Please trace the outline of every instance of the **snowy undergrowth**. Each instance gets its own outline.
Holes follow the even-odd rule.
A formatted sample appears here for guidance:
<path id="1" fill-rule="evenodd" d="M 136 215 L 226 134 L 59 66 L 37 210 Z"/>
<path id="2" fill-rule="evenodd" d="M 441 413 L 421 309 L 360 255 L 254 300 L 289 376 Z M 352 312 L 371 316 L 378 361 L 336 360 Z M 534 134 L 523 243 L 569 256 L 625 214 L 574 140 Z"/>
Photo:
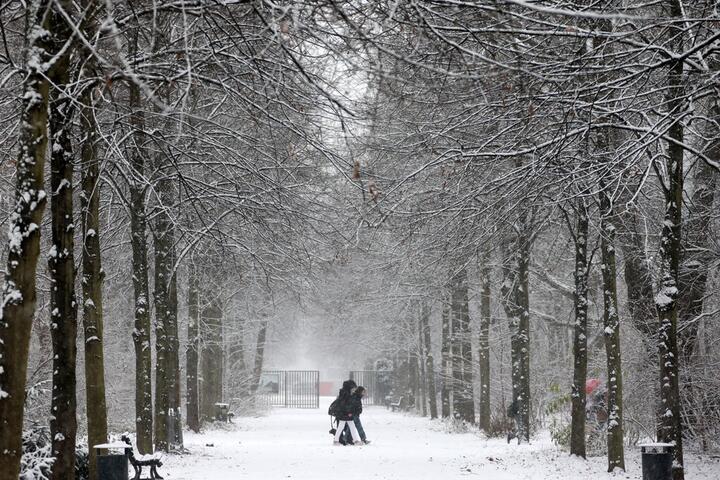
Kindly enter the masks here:
<path id="1" fill-rule="evenodd" d="M 45 428 L 39 428 L 24 431 L 22 439 L 23 454 L 21 459 L 20 480 L 48 480 L 50 476 L 50 470 L 54 460 L 51 454 L 51 446 L 49 430 Z"/>

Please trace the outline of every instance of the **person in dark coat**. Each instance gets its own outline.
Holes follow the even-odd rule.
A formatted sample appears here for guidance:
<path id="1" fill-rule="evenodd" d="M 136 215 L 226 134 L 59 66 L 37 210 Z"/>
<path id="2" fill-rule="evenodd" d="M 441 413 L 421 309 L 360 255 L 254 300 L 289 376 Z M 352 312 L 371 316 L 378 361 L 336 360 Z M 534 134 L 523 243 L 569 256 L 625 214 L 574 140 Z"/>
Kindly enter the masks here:
<path id="1" fill-rule="evenodd" d="M 367 390 L 362 386 L 358 386 L 351 395 L 351 408 L 353 412 L 353 421 L 363 444 L 369 444 L 370 442 L 366 437 L 360 418 L 360 414 L 362 413 L 362 398 L 367 395 Z M 347 443 L 354 443 L 350 439 L 350 430 L 348 425 L 343 433 L 344 438 Z"/>
<path id="2" fill-rule="evenodd" d="M 352 395 L 356 386 L 355 382 L 347 379 L 344 383 L 335 402 L 334 415 L 337 424 L 334 440 L 335 445 L 344 445 L 348 442 L 340 439 L 347 425 L 349 427 L 353 442 L 358 444 L 362 442 L 354 422 L 354 416 L 355 408 L 353 405 Z"/>

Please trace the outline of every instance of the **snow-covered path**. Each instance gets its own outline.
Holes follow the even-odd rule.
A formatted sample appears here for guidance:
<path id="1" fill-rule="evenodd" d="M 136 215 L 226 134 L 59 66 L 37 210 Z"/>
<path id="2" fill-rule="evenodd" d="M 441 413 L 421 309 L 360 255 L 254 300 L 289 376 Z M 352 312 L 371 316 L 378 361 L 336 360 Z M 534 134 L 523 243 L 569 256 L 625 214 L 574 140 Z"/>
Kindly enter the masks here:
<path id="1" fill-rule="evenodd" d="M 572 458 L 544 438 L 536 440 L 532 445 L 509 445 L 501 439 L 486 439 L 478 434 L 445 434 L 441 423 L 403 413 L 392 413 L 380 407 L 367 407 L 361 419 L 372 445 L 357 447 L 333 446 L 326 406 L 318 410 L 275 409 L 268 416 L 253 418 L 238 418 L 234 429 L 212 431 L 198 435 L 186 433 L 185 444 L 192 454 L 167 457 L 161 470 L 167 480 L 227 480 L 246 479 L 261 480 L 290 479 L 313 480 L 368 480 L 373 479 L 412 480 L 449 479 L 474 477 L 489 480 L 633 479 L 641 479 L 638 454 L 628 451 L 628 473 L 612 475 L 605 472 L 605 458 L 596 458 L 586 462 Z M 720 479 L 719 462 L 699 464 L 691 455 L 687 460 L 689 470 L 687 479 Z"/>

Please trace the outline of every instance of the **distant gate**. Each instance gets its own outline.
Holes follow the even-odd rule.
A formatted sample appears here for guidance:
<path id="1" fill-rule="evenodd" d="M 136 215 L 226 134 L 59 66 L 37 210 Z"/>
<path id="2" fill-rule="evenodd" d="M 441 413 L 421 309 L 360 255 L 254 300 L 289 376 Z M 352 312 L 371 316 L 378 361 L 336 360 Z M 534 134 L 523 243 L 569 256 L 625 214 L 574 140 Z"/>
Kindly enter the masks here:
<path id="1" fill-rule="evenodd" d="M 290 408 L 319 408 L 319 371 L 301 371 L 297 370 L 287 371 L 277 370 L 275 371 L 263 371 L 258 388 L 258 392 L 269 405 Z"/>
<path id="2" fill-rule="evenodd" d="M 386 396 L 390 395 L 391 383 L 391 378 L 392 372 L 388 371 L 350 371 L 350 379 L 354 380 L 359 385 L 364 386 L 367 390 L 367 395 L 364 399 L 364 405 L 384 405 Z"/>

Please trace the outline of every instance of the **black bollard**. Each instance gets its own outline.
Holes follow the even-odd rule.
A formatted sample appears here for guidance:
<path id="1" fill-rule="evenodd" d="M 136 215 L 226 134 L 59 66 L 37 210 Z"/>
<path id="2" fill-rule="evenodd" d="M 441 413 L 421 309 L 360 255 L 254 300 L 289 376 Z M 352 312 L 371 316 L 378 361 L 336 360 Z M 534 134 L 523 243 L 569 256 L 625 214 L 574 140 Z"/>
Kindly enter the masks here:
<path id="1" fill-rule="evenodd" d="M 642 466 L 643 480 L 672 480 L 673 445 L 666 443 L 650 443 L 640 445 L 642 457 Z"/>

